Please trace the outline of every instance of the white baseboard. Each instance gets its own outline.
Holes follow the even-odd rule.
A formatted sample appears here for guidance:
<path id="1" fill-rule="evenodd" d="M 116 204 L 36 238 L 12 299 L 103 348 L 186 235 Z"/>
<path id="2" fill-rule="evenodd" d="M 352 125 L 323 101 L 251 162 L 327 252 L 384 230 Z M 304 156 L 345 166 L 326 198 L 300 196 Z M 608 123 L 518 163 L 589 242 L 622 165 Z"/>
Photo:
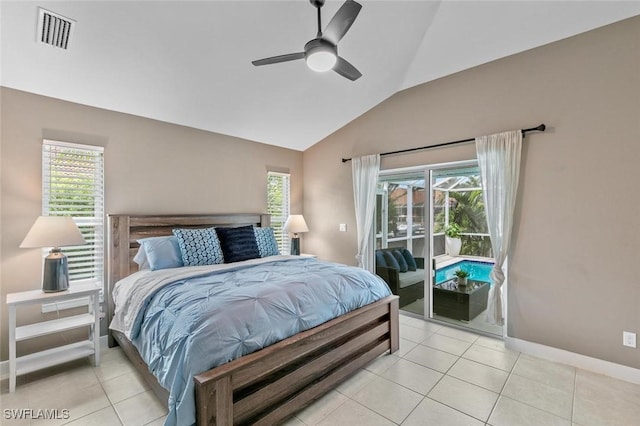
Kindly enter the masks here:
<path id="1" fill-rule="evenodd" d="M 595 358 L 540 344 L 506 336 L 504 338 L 505 346 L 509 349 L 552 361 L 568 365 L 636 384 L 640 384 L 640 369 L 635 368 Z"/>
<path id="2" fill-rule="evenodd" d="M 4 361 L 0 361 L 0 380 L 4 380 L 9 378 L 9 364 L 8 360 Z M 108 336 L 106 335 L 102 335 L 104 336 L 100 336 L 99 341 L 100 339 L 100 345 L 101 349 L 106 349 L 108 346 Z"/>

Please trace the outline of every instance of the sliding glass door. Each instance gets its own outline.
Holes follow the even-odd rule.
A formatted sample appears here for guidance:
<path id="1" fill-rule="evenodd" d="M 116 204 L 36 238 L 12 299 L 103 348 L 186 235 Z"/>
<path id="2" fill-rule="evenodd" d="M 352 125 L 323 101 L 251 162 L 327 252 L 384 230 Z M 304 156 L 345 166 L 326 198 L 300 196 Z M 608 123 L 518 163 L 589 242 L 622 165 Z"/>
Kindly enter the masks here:
<path id="1" fill-rule="evenodd" d="M 386 280 L 393 293 L 400 296 L 400 309 L 413 315 L 501 336 L 503 328 L 489 325 L 484 320 L 488 291 L 491 285 L 489 276 L 493 263 L 490 240 L 486 223 L 480 173 L 475 160 L 405 170 L 381 172 L 378 183 L 375 221 L 376 273 Z M 466 287 L 456 274 L 467 277 Z"/>
<path id="2" fill-rule="evenodd" d="M 489 276 L 494 262 L 486 221 L 480 172 L 475 162 L 433 168 L 429 170 L 429 186 L 431 206 L 429 217 L 431 233 L 431 266 L 433 279 L 431 287 L 429 318 L 478 331 L 502 336 L 502 328 L 488 324 L 485 320 L 485 314 L 491 281 Z"/>
<path id="3" fill-rule="evenodd" d="M 394 294 L 400 295 L 400 309 L 422 316 L 425 314 L 424 310 L 425 254 L 429 252 L 425 232 L 427 221 L 425 217 L 427 196 L 424 171 L 420 171 L 383 176 L 378 180 L 375 229 L 376 255 L 376 271 L 389 283 Z"/>

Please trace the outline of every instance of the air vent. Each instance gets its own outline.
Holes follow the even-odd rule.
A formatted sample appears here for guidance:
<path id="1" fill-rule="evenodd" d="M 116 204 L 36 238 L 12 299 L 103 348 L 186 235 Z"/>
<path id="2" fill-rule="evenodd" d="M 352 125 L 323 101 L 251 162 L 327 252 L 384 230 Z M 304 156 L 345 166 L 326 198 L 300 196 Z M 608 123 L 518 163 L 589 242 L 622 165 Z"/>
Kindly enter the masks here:
<path id="1" fill-rule="evenodd" d="M 69 48 L 69 43 L 76 21 L 55 13 L 39 8 L 38 29 L 37 38 L 38 42 L 44 44 L 66 50 Z"/>

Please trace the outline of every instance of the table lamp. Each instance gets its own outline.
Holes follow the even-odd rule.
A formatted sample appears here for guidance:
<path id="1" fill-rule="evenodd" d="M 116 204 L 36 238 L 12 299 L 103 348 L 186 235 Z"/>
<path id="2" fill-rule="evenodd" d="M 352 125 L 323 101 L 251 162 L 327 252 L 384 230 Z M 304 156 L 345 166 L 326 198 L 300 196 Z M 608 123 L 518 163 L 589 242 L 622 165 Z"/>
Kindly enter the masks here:
<path id="1" fill-rule="evenodd" d="M 284 231 L 286 232 L 293 233 L 293 237 L 291 239 L 291 255 L 300 255 L 300 240 L 298 234 L 310 231 L 304 219 L 303 215 L 290 215 L 287 219 L 284 226 Z"/>
<path id="2" fill-rule="evenodd" d="M 39 216 L 20 245 L 20 248 L 39 248 L 52 247 L 49 254 L 45 259 L 44 263 L 43 284 L 42 288 L 44 292 L 57 292 L 67 290 L 69 286 L 67 257 L 62 252 L 60 246 L 67 246 L 84 245 L 86 242 L 79 229 L 72 218 L 68 216 Z"/>

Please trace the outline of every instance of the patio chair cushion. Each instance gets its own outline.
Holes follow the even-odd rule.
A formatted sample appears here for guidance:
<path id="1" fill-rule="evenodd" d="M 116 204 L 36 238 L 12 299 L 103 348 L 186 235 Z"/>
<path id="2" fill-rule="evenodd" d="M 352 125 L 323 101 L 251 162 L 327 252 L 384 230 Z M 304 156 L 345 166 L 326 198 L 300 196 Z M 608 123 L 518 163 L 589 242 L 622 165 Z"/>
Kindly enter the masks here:
<path id="1" fill-rule="evenodd" d="M 397 261 L 393 255 L 390 251 L 385 250 L 382 252 L 387 265 L 387 267 L 395 269 L 399 271 L 400 267 Z"/>
<path id="2" fill-rule="evenodd" d="M 391 252 L 394 257 L 398 263 L 400 272 L 407 272 L 408 270 L 408 266 L 406 261 L 403 255 L 400 251 L 401 250 L 394 250 Z"/>
<path id="3" fill-rule="evenodd" d="M 375 254 L 376 260 L 376 266 L 387 267 L 388 267 L 383 252 L 379 250 L 376 250 Z"/>
<path id="4" fill-rule="evenodd" d="M 399 286 L 400 288 L 404 288 L 421 283 L 423 282 L 425 277 L 423 268 L 415 271 L 409 271 L 400 275 Z"/>
<path id="5" fill-rule="evenodd" d="M 401 251 L 401 252 L 406 262 L 408 267 L 408 271 L 416 271 L 417 269 L 417 264 L 412 254 L 408 249 L 404 248 Z"/>

